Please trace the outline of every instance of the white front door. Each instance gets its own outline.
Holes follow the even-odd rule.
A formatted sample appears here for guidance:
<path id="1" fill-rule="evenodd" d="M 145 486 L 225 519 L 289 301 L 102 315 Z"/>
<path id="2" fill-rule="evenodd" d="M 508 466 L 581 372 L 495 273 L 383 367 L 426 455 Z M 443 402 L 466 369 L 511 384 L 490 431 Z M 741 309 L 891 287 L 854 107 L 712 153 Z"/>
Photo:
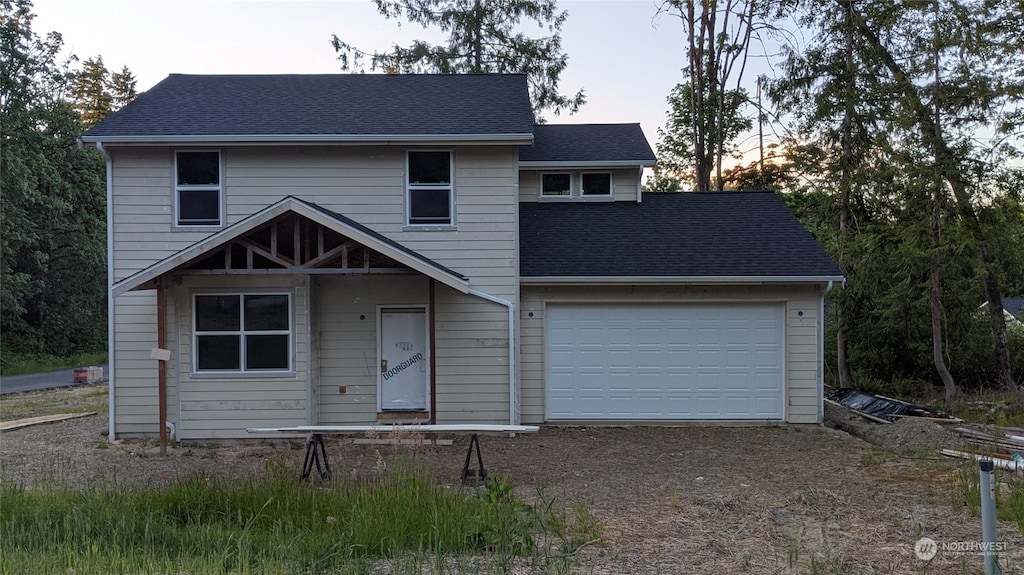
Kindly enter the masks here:
<path id="1" fill-rule="evenodd" d="M 379 337 L 380 345 L 379 355 L 380 359 L 378 385 L 381 410 L 426 410 L 428 391 L 428 361 L 426 315 L 424 308 L 381 308 Z"/>

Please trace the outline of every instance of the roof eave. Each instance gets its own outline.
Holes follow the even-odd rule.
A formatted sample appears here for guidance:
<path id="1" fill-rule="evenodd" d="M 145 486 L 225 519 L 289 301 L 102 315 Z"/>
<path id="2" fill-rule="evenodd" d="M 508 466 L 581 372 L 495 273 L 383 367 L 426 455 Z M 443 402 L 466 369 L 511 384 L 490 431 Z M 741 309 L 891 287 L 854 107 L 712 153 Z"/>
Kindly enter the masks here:
<path id="1" fill-rule="evenodd" d="M 803 284 L 827 284 L 831 282 L 841 282 L 845 279 L 842 275 L 826 276 L 570 276 L 520 277 L 521 284 L 544 285 L 611 285 L 634 284 L 656 285 L 685 284 L 724 285 Z"/>
<path id="2" fill-rule="evenodd" d="M 533 133 L 508 133 L 504 134 L 311 134 L 263 134 L 247 135 L 243 134 L 211 135 L 83 135 L 78 139 L 84 143 L 125 144 L 144 145 L 183 144 L 379 144 L 391 145 L 435 143 L 454 144 L 464 143 L 479 145 L 521 145 L 533 143 Z"/>
<path id="3" fill-rule="evenodd" d="M 656 164 L 655 160 L 639 159 L 632 159 L 630 160 L 586 161 L 520 161 L 518 166 L 522 169 L 570 169 L 579 168 L 583 169 L 596 168 L 618 168 L 641 167 L 652 167 Z"/>

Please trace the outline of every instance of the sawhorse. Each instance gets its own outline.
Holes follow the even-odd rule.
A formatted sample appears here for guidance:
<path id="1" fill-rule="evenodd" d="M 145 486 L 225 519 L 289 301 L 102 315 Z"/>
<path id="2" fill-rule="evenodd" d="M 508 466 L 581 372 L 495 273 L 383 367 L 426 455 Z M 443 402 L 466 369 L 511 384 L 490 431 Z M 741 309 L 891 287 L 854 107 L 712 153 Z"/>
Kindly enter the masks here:
<path id="1" fill-rule="evenodd" d="M 323 433 L 311 433 L 307 441 L 307 447 L 300 479 L 305 480 L 309 478 L 312 473 L 314 466 L 321 479 L 326 481 L 332 479 L 332 474 L 328 457 L 323 439 Z M 482 457 L 478 434 L 471 434 L 470 441 L 461 475 L 461 479 L 464 484 L 470 476 L 486 483 L 487 479 L 487 474 Z M 475 469 L 470 468 L 472 458 L 475 451 L 477 465 Z"/>

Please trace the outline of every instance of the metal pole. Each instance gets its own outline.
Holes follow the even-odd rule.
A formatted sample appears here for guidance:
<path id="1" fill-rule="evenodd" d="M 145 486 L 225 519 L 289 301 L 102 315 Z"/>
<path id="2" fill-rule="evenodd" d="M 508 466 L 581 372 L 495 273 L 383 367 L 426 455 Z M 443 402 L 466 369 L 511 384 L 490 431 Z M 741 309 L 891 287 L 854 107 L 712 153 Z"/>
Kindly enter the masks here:
<path id="1" fill-rule="evenodd" d="M 983 545 L 984 571 L 985 575 L 1001 575 L 1001 570 L 998 563 L 997 544 L 997 525 L 995 501 L 994 463 L 990 460 L 979 460 L 980 472 L 980 486 L 981 510 L 983 533 Z"/>

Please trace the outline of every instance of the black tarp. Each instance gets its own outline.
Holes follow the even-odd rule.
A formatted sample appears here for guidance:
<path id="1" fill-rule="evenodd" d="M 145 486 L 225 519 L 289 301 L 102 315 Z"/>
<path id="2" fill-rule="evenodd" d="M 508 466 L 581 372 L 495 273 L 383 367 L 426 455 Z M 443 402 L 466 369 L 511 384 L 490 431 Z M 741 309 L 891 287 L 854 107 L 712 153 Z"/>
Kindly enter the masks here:
<path id="1" fill-rule="evenodd" d="M 852 388 L 845 388 L 829 394 L 827 398 L 840 404 L 849 409 L 870 415 L 891 422 L 895 422 L 901 417 L 907 416 L 952 419 L 947 415 L 935 409 L 877 395 L 864 391 Z"/>

